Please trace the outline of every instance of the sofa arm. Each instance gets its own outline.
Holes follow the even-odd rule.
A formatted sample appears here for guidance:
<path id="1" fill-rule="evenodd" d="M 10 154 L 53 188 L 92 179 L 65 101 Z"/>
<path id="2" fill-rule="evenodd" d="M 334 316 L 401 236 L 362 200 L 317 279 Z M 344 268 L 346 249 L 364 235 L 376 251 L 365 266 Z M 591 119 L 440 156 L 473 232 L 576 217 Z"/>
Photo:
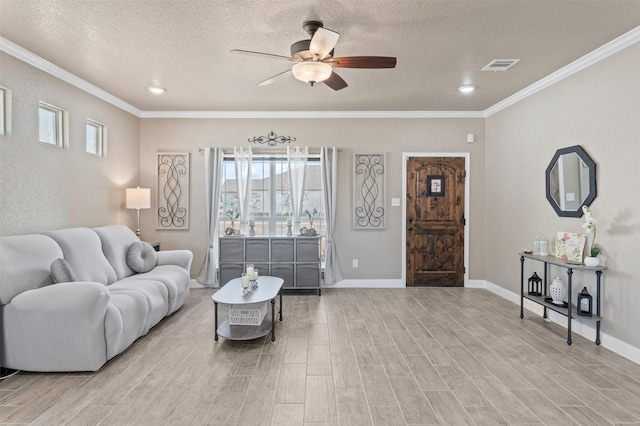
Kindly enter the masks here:
<path id="1" fill-rule="evenodd" d="M 103 284 L 92 282 L 70 282 L 51 285 L 21 293 L 12 299 L 11 305 L 17 312 L 36 312 L 49 315 L 54 314 L 64 315 L 65 313 L 98 315 L 103 318 L 110 296 L 109 290 Z"/>
<path id="2" fill-rule="evenodd" d="M 11 302 L 3 307 L 3 362 L 5 367 L 30 371 L 97 371 L 106 361 L 105 316 L 110 298 L 109 290 L 102 284 L 91 282 L 73 282 L 56 284 L 23 292 L 14 297 Z"/>
<path id="3" fill-rule="evenodd" d="M 179 266 L 183 268 L 190 274 L 191 264 L 193 259 L 193 255 L 191 251 L 187 250 L 169 250 L 167 251 L 161 251 L 157 253 L 157 265 L 175 265 Z"/>

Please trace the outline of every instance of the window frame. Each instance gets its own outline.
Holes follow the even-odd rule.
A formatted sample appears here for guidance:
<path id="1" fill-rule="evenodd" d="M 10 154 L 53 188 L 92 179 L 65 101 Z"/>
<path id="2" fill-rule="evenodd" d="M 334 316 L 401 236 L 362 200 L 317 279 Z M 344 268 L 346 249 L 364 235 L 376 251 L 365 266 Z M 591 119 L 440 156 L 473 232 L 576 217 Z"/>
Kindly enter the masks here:
<path id="1" fill-rule="evenodd" d="M 266 228 L 267 233 L 260 232 L 256 232 L 256 235 L 274 236 L 282 236 L 286 235 L 287 229 L 287 220 L 293 218 L 293 216 L 277 215 L 277 200 L 278 192 L 283 190 L 277 186 L 278 179 L 275 178 L 279 162 L 287 163 L 286 155 L 278 154 L 273 154 L 269 155 L 255 155 L 251 162 L 262 161 L 269 161 L 269 167 L 270 187 L 265 189 L 269 192 L 269 199 L 270 215 L 259 217 L 249 215 L 247 220 L 253 220 L 256 225 L 260 222 L 266 223 L 262 227 L 256 226 L 257 231 Z M 220 235 L 225 235 L 225 229 L 231 225 L 231 221 L 226 213 L 229 208 L 228 199 L 228 194 L 237 194 L 237 187 L 235 191 L 225 191 L 224 185 L 221 189 L 221 195 L 220 202 L 221 210 L 219 231 Z M 320 214 L 314 218 L 314 227 L 322 236 L 326 228 L 325 221 L 325 217 L 320 204 L 319 208 Z M 223 162 L 225 166 L 223 173 L 226 173 L 226 167 L 230 166 L 233 171 L 234 159 L 233 154 L 225 155 Z M 320 166 L 320 157 L 316 155 L 310 155 L 307 161 Z M 301 220 L 300 227 L 309 227 L 309 220 L 307 216 L 303 214 Z M 322 189 L 315 189 L 309 190 L 305 189 L 305 192 L 318 192 L 322 193 Z M 235 218 L 234 224 L 238 229 L 240 220 Z M 226 176 L 222 181 L 226 183 Z M 305 186 L 309 183 L 308 179 Z"/>
<path id="2" fill-rule="evenodd" d="M 41 144 L 49 146 L 53 146 L 65 149 L 69 148 L 68 139 L 68 112 L 62 108 L 40 101 L 38 109 L 38 125 L 39 132 L 38 139 Z M 41 137 L 42 129 L 42 122 L 40 114 L 43 110 L 53 114 L 54 124 L 53 135 L 54 139 L 53 143 L 47 141 L 43 141 Z"/>
<path id="3" fill-rule="evenodd" d="M 104 157 L 106 156 L 106 127 L 104 124 L 92 119 L 88 118 L 87 117 L 85 125 L 85 149 L 86 153 L 93 156 Z M 88 129 L 92 127 L 95 131 L 96 140 L 95 141 L 95 152 L 89 151 L 89 142 Z"/>
<path id="4" fill-rule="evenodd" d="M 0 136 L 11 136 L 11 90 L 5 87 L 0 86 Z"/>

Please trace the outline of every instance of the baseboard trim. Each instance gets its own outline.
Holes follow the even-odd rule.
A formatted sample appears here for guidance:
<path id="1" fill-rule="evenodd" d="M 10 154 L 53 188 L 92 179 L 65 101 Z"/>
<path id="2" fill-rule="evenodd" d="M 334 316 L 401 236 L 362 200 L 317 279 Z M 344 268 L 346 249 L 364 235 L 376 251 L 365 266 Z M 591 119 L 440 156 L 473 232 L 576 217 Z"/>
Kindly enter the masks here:
<path id="1" fill-rule="evenodd" d="M 328 289 L 331 288 L 406 288 L 401 279 L 344 279 L 332 285 L 325 285 L 322 287 Z"/>
<path id="2" fill-rule="evenodd" d="M 640 349 L 612 336 L 607 334 L 601 330 L 600 336 L 601 340 L 601 346 L 635 363 L 640 364 Z M 520 304 L 520 295 L 487 281 L 481 280 L 474 280 L 474 288 L 484 288 L 497 295 L 518 305 Z M 572 323 L 572 332 L 594 342 L 595 341 L 596 331 L 594 327 L 591 327 L 587 324 L 574 320 Z M 552 311 L 548 310 L 548 320 L 561 326 L 566 329 L 567 327 L 567 317 Z M 525 299 L 524 307 L 529 311 L 539 316 L 543 316 L 543 306 Z"/>
<path id="3" fill-rule="evenodd" d="M 189 288 L 216 288 L 218 287 L 207 286 L 202 284 L 195 279 L 190 279 L 189 286 Z"/>

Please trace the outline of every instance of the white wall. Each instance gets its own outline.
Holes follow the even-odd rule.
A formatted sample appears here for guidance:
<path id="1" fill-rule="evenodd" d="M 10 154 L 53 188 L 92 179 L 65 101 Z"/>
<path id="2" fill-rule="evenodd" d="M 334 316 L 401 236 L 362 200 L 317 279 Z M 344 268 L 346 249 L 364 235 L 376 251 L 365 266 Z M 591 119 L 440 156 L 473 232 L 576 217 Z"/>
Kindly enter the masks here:
<path id="1" fill-rule="evenodd" d="M 138 184 L 140 163 L 139 152 L 139 119 L 70 85 L 0 51 L 0 85 L 12 91 L 12 136 L 0 136 L 0 235 L 21 234 L 75 226 L 94 226 L 118 223 L 135 224 L 132 212 L 124 210 L 124 187 Z M 40 144 L 38 134 L 38 101 L 43 101 L 67 110 L 69 114 L 69 150 Z M 85 153 L 85 121 L 87 117 L 107 125 L 107 156 L 102 159 Z"/>
<path id="2" fill-rule="evenodd" d="M 640 88 L 637 83 L 640 71 L 640 44 L 636 44 L 486 119 L 486 242 L 484 250 L 486 254 L 485 280 L 519 294 L 519 251 L 532 247 L 535 236 L 544 234 L 550 239 L 559 231 L 582 232 L 583 218 L 559 218 L 545 198 L 545 170 L 557 149 L 580 144 L 595 161 L 597 168 L 597 197 L 591 207 L 599 226 L 597 242 L 601 250 L 601 256 L 609 270 L 605 272 L 603 284 L 603 332 L 640 349 L 640 335 L 637 331 L 640 313 L 636 306 L 640 299 L 640 285 L 637 254 L 640 240 Z M 574 274 L 576 294 L 586 284 L 595 295 L 592 275 Z M 542 268 L 537 266 L 526 271 L 527 277 L 536 269 L 540 275 Z M 553 273 L 560 275 L 566 284 L 567 278 L 562 270 Z"/>
<path id="3" fill-rule="evenodd" d="M 161 241 L 163 248 L 188 248 L 194 252 L 192 276 L 196 276 L 201 266 L 207 244 L 204 205 L 204 185 L 203 156 L 197 148 L 212 146 L 230 147 L 251 145 L 247 140 L 255 136 L 265 135 L 272 131 L 279 134 L 298 138 L 292 145 L 316 147 L 321 146 L 340 146 L 338 178 L 339 183 L 336 231 L 336 244 L 339 258 L 346 279 L 400 279 L 402 275 L 402 250 L 401 241 L 403 226 L 400 207 L 391 207 L 391 197 L 402 198 L 402 152 L 470 152 L 471 167 L 470 188 L 471 193 L 470 208 L 470 278 L 481 279 L 484 274 L 483 246 L 484 212 L 484 119 L 459 119 L 186 119 L 141 119 L 141 184 L 152 188 L 152 205 L 156 205 L 157 178 L 155 161 L 157 150 L 182 149 L 192 152 L 191 201 L 191 228 L 187 231 L 156 231 L 154 211 L 141 212 L 143 224 L 143 237 L 148 240 Z M 353 152 L 386 152 L 388 164 L 387 173 L 387 229 L 374 231 L 354 230 L 351 227 L 352 179 Z M 468 132 L 477 135 L 476 142 L 472 144 L 466 142 Z M 359 269 L 352 269 L 352 258 L 359 259 Z"/>

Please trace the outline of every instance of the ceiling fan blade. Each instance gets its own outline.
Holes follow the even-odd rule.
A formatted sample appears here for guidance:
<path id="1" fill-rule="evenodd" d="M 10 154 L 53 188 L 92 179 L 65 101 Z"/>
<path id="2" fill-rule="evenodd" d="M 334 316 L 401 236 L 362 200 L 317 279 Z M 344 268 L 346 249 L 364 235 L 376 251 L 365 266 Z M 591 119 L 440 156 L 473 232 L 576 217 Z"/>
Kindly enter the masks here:
<path id="1" fill-rule="evenodd" d="M 291 69 L 288 69 L 265 80 L 257 84 L 259 86 L 266 86 L 271 84 L 277 80 L 290 73 L 291 73 Z"/>
<path id="2" fill-rule="evenodd" d="M 268 58 L 285 60 L 290 61 L 294 60 L 290 57 L 260 52 L 251 51 L 235 49 L 231 49 L 230 53 L 247 55 L 254 56 L 258 56 Z"/>
<path id="3" fill-rule="evenodd" d="M 352 57 L 345 57 L 333 58 L 326 62 L 334 67 L 347 68 L 365 68 L 369 69 L 388 68 L 395 68 L 397 60 L 396 57 L 372 56 L 354 56 Z"/>
<path id="4" fill-rule="evenodd" d="M 333 71 L 328 79 L 324 81 L 325 84 L 334 90 L 340 90 L 347 87 L 349 85 L 334 71 Z"/>
<path id="5" fill-rule="evenodd" d="M 324 59 L 334 48 L 341 34 L 321 27 L 316 30 L 313 36 L 310 43 L 309 50 L 318 56 L 320 60 Z"/>

